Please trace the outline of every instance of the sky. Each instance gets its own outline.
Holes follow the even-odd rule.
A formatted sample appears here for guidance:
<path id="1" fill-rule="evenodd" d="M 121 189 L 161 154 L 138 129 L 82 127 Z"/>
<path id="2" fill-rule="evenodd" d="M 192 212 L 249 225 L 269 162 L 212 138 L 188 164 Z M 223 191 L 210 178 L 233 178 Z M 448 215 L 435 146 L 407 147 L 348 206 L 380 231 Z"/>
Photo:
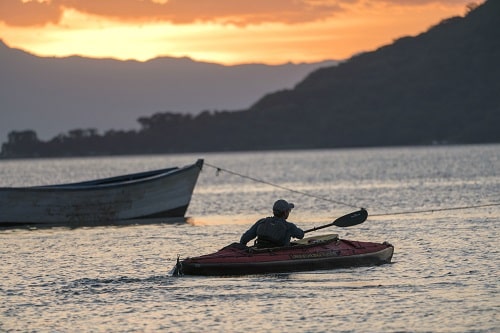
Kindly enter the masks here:
<path id="1" fill-rule="evenodd" d="M 10 47 L 21 49 L 40 56 L 61 56 L 78 55 L 97 58 L 133 59 L 143 61 L 162 56 L 177 57 L 188 57 L 196 60 L 230 65 L 248 63 L 280 64 L 287 63 L 315 62 L 325 60 L 342 60 L 358 53 L 374 50 L 401 37 L 418 35 L 446 18 L 466 15 L 469 4 L 479 4 L 485 1 L 461 0 L 189 0 L 0 0 L 0 39 Z"/>

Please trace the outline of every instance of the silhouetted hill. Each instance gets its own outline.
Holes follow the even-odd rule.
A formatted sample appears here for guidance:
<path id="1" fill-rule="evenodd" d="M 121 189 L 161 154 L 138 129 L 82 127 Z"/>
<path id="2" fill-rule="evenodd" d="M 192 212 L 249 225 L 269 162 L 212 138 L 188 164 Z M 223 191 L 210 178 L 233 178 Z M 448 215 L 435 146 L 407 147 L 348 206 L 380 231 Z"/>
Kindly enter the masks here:
<path id="1" fill-rule="evenodd" d="M 8 132 L 15 130 L 34 129 L 41 137 L 48 138 L 74 128 L 94 128 L 100 130 L 138 128 L 136 121 L 138 117 L 161 111 L 171 111 L 196 114 L 204 110 L 239 110 L 247 108 L 264 94 L 278 89 L 291 88 L 312 71 L 321 67 L 335 65 L 334 61 L 306 64 L 287 64 L 272 66 L 260 64 L 252 64 L 229 66 L 194 61 L 188 58 L 173 58 L 163 57 L 144 62 L 86 58 L 74 56 L 61 58 L 51 57 L 38 57 L 20 50 L 9 48 L 0 39 L 0 139 L 4 140 Z"/>
<path id="2" fill-rule="evenodd" d="M 3 156 L 47 156 L 101 154 L 152 153 L 204 151 L 317 148 L 398 145 L 417 145 L 439 143 L 459 144 L 500 142 L 500 19 L 500 1 L 489 0 L 463 18 L 456 17 L 446 20 L 415 37 L 405 37 L 375 51 L 358 55 L 334 67 L 323 68 L 313 72 L 293 89 L 283 90 L 266 95 L 247 110 L 236 112 L 207 112 L 194 116 L 171 113 L 161 113 L 138 119 L 142 129 L 137 132 L 113 132 L 106 136 L 97 136 L 90 133 L 74 133 L 41 143 L 33 132 L 13 133 L 3 148 Z"/>
<path id="3" fill-rule="evenodd" d="M 311 130 L 308 137 L 309 145 L 318 146 L 330 146 L 428 144 L 432 142 L 468 143 L 477 142 L 500 142 L 500 134 L 500 49 L 500 1 L 489 1 L 463 18 L 456 17 L 447 20 L 418 36 L 401 38 L 394 43 L 372 52 L 361 54 L 338 66 L 318 70 L 310 75 L 292 90 L 268 95 L 253 106 L 252 110 L 261 114 L 271 113 L 292 119 L 286 127 L 291 134 L 289 140 L 302 131 L 304 124 L 309 124 Z"/>

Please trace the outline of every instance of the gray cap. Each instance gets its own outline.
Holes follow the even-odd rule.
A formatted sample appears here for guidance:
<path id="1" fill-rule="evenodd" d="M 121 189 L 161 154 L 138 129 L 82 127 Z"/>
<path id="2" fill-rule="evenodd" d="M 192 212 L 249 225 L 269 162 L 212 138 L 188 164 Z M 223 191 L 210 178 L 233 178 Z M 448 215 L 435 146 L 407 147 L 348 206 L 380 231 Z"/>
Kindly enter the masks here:
<path id="1" fill-rule="evenodd" d="M 280 199 L 275 202 L 273 206 L 273 213 L 283 213 L 287 211 L 290 211 L 293 207 L 294 209 L 294 205 L 293 203 L 289 203 L 286 201 L 282 199 Z"/>

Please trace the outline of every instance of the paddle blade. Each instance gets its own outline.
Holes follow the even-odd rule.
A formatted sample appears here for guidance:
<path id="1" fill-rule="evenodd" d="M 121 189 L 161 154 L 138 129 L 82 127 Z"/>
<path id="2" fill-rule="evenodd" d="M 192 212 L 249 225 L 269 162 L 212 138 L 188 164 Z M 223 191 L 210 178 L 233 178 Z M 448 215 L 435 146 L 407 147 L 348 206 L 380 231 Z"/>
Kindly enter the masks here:
<path id="1" fill-rule="evenodd" d="M 337 219 L 333 222 L 333 225 L 340 227 L 347 227 L 352 226 L 363 223 L 367 218 L 368 217 L 368 213 L 365 209 L 361 209 L 361 210 L 345 215 Z"/>

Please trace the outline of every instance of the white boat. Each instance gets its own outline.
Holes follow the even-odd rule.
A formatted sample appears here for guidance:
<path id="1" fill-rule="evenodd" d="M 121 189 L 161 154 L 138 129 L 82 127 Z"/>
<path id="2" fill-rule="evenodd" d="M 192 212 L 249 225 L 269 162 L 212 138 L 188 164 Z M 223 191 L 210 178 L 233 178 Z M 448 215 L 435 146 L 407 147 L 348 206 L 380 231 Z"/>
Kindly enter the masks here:
<path id="1" fill-rule="evenodd" d="M 27 187 L 8 187 L 0 188 L 0 226 L 8 226 L 38 224 L 49 225 L 80 225 L 118 223 L 131 220 L 148 223 L 152 220 L 171 218 L 182 218 L 185 214 L 191 199 L 194 188 L 203 165 L 203 160 L 199 159 L 196 163 L 182 167 L 176 167 L 130 174 L 108 178 L 82 182 L 65 184 Z"/>

